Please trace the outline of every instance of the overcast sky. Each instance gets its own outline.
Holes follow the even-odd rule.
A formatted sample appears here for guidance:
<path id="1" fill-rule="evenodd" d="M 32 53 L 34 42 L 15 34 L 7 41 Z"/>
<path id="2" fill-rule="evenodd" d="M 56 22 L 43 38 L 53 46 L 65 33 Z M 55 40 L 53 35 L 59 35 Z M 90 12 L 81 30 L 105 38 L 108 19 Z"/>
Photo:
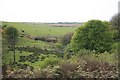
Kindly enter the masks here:
<path id="1" fill-rule="evenodd" d="M 0 21 L 20 22 L 85 22 L 91 19 L 96 19 L 105 20 L 109 21 L 114 14 L 118 12 L 118 4 L 119 0 L 0 0 Z"/>

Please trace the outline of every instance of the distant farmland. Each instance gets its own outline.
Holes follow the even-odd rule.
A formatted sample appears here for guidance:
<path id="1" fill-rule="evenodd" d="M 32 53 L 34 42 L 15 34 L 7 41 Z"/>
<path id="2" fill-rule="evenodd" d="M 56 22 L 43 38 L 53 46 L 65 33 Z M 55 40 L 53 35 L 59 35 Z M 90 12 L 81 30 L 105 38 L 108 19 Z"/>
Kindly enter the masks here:
<path id="1" fill-rule="evenodd" d="M 50 24 L 48 23 L 49 26 L 60 27 L 79 27 L 84 23 L 68 23 L 70 24 L 66 23 L 62 24 L 63 23 L 54 23 Z"/>

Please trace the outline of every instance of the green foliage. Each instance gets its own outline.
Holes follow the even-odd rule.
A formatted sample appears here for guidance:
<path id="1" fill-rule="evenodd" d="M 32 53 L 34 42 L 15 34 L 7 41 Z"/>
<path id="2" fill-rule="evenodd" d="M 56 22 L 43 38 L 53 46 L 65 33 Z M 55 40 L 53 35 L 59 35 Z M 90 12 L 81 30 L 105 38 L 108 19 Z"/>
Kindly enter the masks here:
<path id="1" fill-rule="evenodd" d="M 118 35 L 119 37 L 119 31 L 117 30 L 111 30 L 111 32 L 113 36 L 114 41 L 117 42 L 118 42 L 119 38 Z"/>
<path id="2" fill-rule="evenodd" d="M 18 30 L 15 28 L 11 26 L 7 27 L 5 30 L 6 38 L 8 42 L 8 44 L 13 45 L 11 44 L 16 44 L 18 36 Z"/>
<path id="3" fill-rule="evenodd" d="M 43 68 L 47 67 L 48 66 L 52 66 L 57 65 L 60 61 L 60 59 L 59 58 L 54 56 L 50 56 L 49 58 L 45 58 L 40 64 L 40 67 Z"/>
<path id="4" fill-rule="evenodd" d="M 32 46 L 30 47 L 35 46 L 40 47 L 49 46 L 49 44 L 43 41 L 37 41 L 30 39 L 22 37 L 21 39 L 21 36 L 18 40 L 17 46 Z"/>
<path id="5" fill-rule="evenodd" d="M 118 52 L 119 46 L 119 42 L 115 42 L 112 47 L 111 52 L 111 53 L 115 53 L 114 52 L 116 53 L 117 50 Z"/>
<path id="6" fill-rule="evenodd" d="M 4 25 L 2 25 L 2 29 L 4 29 L 8 26 L 6 24 Z"/>
<path id="7" fill-rule="evenodd" d="M 118 75 L 117 71 L 118 72 L 117 68 L 118 70 L 117 59 L 114 57 L 118 55 L 107 53 L 109 52 L 105 52 L 101 54 L 91 54 L 81 55 L 83 56 L 76 54 L 78 55 L 74 55 L 72 58 L 68 59 L 64 59 L 64 57 L 62 60 L 58 57 L 54 55 L 49 55 L 49 59 L 46 54 L 47 59 L 46 57 L 43 62 L 38 62 L 40 66 L 38 70 L 38 68 L 34 68 L 32 72 L 29 67 L 28 65 L 28 68 L 24 69 L 20 69 L 16 70 L 12 68 L 7 68 L 7 76 L 10 77 L 17 78 L 21 77 L 32 78 L 82 78 L 80 77 L 89 78 L 105 78 L 107 77 L 112 78 L 116 78 Z M 91 52 L 86 50 L 81 51 L 83 50 L 80 51 L 86 53 Z M 25 66 L 27 65 L 23 66 L 23 67 L 27 67 Z M 42 54 L 41 58 L 43 56 Z M 23 75 L 24 74 L 26 75 Z"/>
<path id="8" fill-rule="evenodd" d="M 71 45 L 73 50 L 75 51 L 79 51 L 81 49 L 94 50 L 98 52 L 110 51 L 111 50 L 111 46 L 113 42 L 113 37 L 110 31 L 109 30 L 109 24 L 107 22 L 103 22 L 99 20 L 91 20 L 89 21 L 82 26 L 77 29 L 73 37 L 72 36 Z"/>
<path id="9" fill-rule="evenodd" d="M 111 54 L 109 52 L 105 52 L 103 53 L 98 55 L 97 60 L 98 58 L 98 61 L 104 62 L 108 62 L 112 64 L 116 65 L 117 68 L 118 60 L 118 56 L 116 52 L 115 54 L 115 52 Z"/>
<path id="10" fill-rule="evenodd" d="M 92 51 L 84 49 L 80 49 L 77 53 L 78 56 L 80 56 L 92 54 L 96 54 L 97 52 L 94 50 Z"/>

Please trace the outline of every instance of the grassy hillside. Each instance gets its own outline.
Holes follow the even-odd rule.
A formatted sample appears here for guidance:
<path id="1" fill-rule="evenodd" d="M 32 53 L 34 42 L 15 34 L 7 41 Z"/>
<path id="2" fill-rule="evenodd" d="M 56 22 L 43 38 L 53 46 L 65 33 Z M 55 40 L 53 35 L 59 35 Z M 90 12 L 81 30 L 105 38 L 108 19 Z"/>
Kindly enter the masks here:
<path id="1" fill-rule="evenodd" d="M 37 24 L 33 23 L 35 24 L 31 23 L 27 23 L 13 22 L 3 22 L 3 25 L 6 25 L 16 27 L 18 30 L 20 35 L 21 34 L 23 29 L 24 31 L 24 33 L 27 34 L 31 35 L 32 37 L 41 36 L 46 36 L 50 37 L 52 36 L 59 37 L 64 35 L 65 33 L 74 32 L 77 27 L 63 27 L 53 26 L 49 24 L 45 24 L 41 23 Z M 16 46 L 19 47 L 23 47 L 28 46 L 32 47 L 34 46 L 39 47 L 41 48 L 46 46 L 47 47 L 51 46 L 56 45 L 55 43 L 51 43 L 42 41 L 38 41 L 24 37 L 20 37 L 20 36 L 19 34 L 18 42 Z M 8 63 L 13 61 L 13 52 L 11 51 L 5 51 L 3 55 L 3 63 Z M 18 63 L 19 60 L 21 55 L 22 56 L 26 56 L 34 53 L 30 52 L 22 51 L 22 53 L 18 50 L 16 50 L 16 59 Z M 43 65 L 45 65 L 44 60 L 43 62 L 39 61 L 36 62 L 31 64 L 30 62 L 23 62 L 28 64 L 30 65 L 33 65 L 35 67 Z"/>

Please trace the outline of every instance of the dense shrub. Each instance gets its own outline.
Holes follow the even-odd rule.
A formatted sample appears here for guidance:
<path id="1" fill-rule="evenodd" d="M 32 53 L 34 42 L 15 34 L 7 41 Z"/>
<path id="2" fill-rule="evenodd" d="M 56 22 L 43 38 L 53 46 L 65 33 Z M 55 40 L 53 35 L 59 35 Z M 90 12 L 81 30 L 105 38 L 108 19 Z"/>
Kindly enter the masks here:
<path id="1" fill-rule="evenodd" d="M 94 50 L 90 51 L 91 50 L 81 49 L 77 52 L 77 55 L 82 56 L 83 56 L 86 55 L 84 56 L 91 54 L 93 54 L 98 53 Z"/>
<path id="2" fill-rule="evenodd" d="M 103 22 L 99 20 L 91 20 L 89 21 L 82 26 L 78 28 L 73 36 L 71 41 L 72 49 L 75 51 L 79 51 L 81 49 L 94 50 L 98 52 L 110 51 L 111 49 L 111 48 L 113 41 L 113 37 L 110 31 L 109 30 L 109 24 L 107 22 Z"/>
<path id="3" fill-rule="evenodd" d="M 111 31 L 113 34 L 113 38 L 115 42 L 118 42 L 119 38 L 119 31 L 117 30 L 111 30 Z"/>
<path id="4" fill-rule="evenodd" d="M 25 46 L 26 47 L 22 46 L 24 47 L 16 47 L 17 50 L 21 51 L 32 52 L 36 54 L 34 55 L 47 54 L 54 54 L 60 57 L 64 56 L 63 55 L 63 52 L 61 48 L 60 50 L 57 46 L 57 49 L 55 45 L 53 48 L 48 47 L 50 48 L 46 47 L 48 48 L 44 47 L 46 48 L 35 47 Z"/>
<path id="5" fill-rule="evenodd" d="M 20 60 L 18 61 L 23 62 L 24 62 L 28 61 L 32 63 L 33 63 L 39 60 L 39 59 L 38 55 L 40 54 L 30 54 L 32 55 L 24 56 L 20 56 Z"/>
<path id="6" fill-rule="evenodd" d="M 72 31 L 71 33 L 67 33 L 63 36 L 61 37 L 60 42 L 64 45 L 65 45 L 69 44 L 73 35 Z"/>
<path id="7" fill-rule="evenodd" d="M 115 65 L 117 68 L 118 62 L 118 51 L 114 51 L 114 53 L 110 54 L 109 52 L 105 52 L 98 55 L 100 56 L 97 57 L 98 61 L 105 62 Z"/>
<path id="8" fill-rule="evenodd" d="M 82 56 L 75 56 L 73 57 L 68 60 L 69 59 L 63 59 L 61 62 L 60 60 L 56 62 L 56 60 L 52 60 L 53 58 L 54 57 L 50 58 L 49 57 L 49 61 L 45 63 L 48 64 L 42 68 L 34 68 L 33 71 L 29 68 L 29 65 L 27 68 L 23 69 L 18 69 L 17 67 L 17 69 L 10 67 L 7 66 L 6 71 L 7 77 L 20 78 L 63 78 L 61 79 L 66 78 L 117 78 L 118 76 L 118 67 L 113 64 L 99 60 L 95 59 L 93 54 L 92 53 L 89 57 L 89 55 L 85 55 L 81 57 Z M 110 55 L 111 54 L 106 55 L 106 52 L 105 55 L 101 56 L 103 54 L 100 54 L 101 57 L 106 56 Z M 53 62 L 48 62 L 51 60 Z M 98 55 L 97 53 L 96 55 Z M 92 56 L 94 57 L 91 57 Z"/>
<path id="9" fill-rule="evenodd" d="M 56 57 L 48 57 L 50 58 L 46 58 L 41 62 L 40 67 L 43 68 L 47 67 L 48 66 L 52 66 L 57 65 L 60 61 L 62 59 L 60 59 Z"/>
<path id="10" fill-rule="evenodd" d="M 18 36 L 18 30 L 14 27 L 10 26 L 6 28 L 5 29 L 6 38 L 8 42 L 8 44 L 13 45 L 11 44 L 16 44 Z"/>
<path id="11" fill-rule="evenodd" d="M 4 25 L 3 24 L 2 29 L 4 29 L 9 25 Z"/>
<path id="12" fill-rule="evenodd" d="M 87 50 L 83 49 L 85 50 L 82 49 L 80 50 L 76 53 L 77 54 L 72 57 L 76 56 L 75 57 L 75 59 L 79 59 L 88 60 L 93 60 L 101 62 L 107 62 L 112 64 L 117 65 L 118 61 L 118 51 L 117 50 L 112 53 L 108 52 L 100 53 L 98 53 L 94 51 Z"/>

